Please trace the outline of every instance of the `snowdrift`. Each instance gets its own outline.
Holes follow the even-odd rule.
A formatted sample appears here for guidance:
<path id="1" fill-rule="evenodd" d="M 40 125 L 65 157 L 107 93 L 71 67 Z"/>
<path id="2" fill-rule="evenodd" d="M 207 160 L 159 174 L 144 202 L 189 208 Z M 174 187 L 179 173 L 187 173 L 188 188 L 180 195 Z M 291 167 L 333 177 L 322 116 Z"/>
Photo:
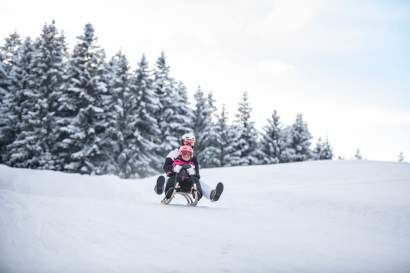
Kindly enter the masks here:
<path id="1" fill-rule="evenodd" d="M 203 180 L 212 186 L 221 180 L 225 185 L 225 190 L 219 202 L 212 203 L 203 199 L 197 207 L 184 207 L 184 199 L 178 199 L 172 206 L 160 205 L 161 197 L 153 192 L 155 178 L 124 180 L 111 176 L 97 177 L 36 170 L 14 169 L 0 165 L 0 272 L 64 273 L 69 272 L 247 272 L 410 272 L 410 164 L 363 161 L 318 161 L 291 164 L 211 169 L 201 171 Z"/>

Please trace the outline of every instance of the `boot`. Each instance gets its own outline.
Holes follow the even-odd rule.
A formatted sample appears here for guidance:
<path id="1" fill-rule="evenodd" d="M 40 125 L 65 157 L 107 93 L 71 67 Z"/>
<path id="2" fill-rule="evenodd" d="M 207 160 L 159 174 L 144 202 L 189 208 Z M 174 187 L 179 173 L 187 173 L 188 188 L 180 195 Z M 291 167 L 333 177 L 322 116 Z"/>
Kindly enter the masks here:
<path id="1" fill-rule="evenodd" d="M 165 178 L 164 176 L 159 176 L 157 180 L 156 184 L 154 188 L 155 192 L 159 195 L 161 195 L 162 194 L 164 190 Z"/>
<path id="2" fill-rule="evenodd" d="M 210 197 L 211 201 L 218 201 L 222 193 L 224 188 L 223 184 L 219 182 L 214 190 L 211 191 Z"/>

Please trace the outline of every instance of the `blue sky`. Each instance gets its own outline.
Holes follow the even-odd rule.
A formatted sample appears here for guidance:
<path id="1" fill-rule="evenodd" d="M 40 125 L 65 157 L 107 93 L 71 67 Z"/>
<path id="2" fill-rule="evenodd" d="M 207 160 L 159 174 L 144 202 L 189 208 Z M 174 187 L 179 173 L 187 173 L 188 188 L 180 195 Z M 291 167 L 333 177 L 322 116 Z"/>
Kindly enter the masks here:
<path id="1" fill-rule="evenodd" d="M 128 56 L 131 64 L 135 65 L 144 52 L 152 64 L 163 49 L 166 53 L 174 76 L 188 85 L 191 95 L 199 84 L 207 91 L 212 90 L 219 104 L 225 103 L 232 117 L 236 113 L 237 104 L 243 91 L 248 91 L 253 109 L 253 118 L 261 128 L 274 109 L 278 110 L 284 124 L 292 124 L 298 112 L 303 114 L 315 139 L 328 136 L 337 154 L 350 159 L 359 147 L 366 158 L 378 160 L 395 160 L 402 150 L 410 162 L 410 144 L 408 140 L 410 133 L 410 1 L 263 0 L 247 1 L 241 0 L 217 1 L 155 0 L 147 1 L 115 0 L 93 1 L 5 0 L 0 11 L 0 40 L 16 29 L 21 35 L 38 36 L 43 24 L 55 19 L 59 28 L 64 30 L 70 47 L 75 43 L 75 37 L 81 34 L 85 23 L 90 22 L 95 26 L 100 45 L 111 55 L 120 49 Z"/>

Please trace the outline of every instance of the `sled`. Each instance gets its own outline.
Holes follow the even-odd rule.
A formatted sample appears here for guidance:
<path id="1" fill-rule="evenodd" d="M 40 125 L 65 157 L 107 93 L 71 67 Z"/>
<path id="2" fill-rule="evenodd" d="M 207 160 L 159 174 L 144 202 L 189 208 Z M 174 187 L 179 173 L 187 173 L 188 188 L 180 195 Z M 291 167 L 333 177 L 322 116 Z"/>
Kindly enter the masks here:
<path id="1" fill-rule="evenodd" d="M 198 203 L 198 197 L 197 188 L 194 182 L 191 192 L 189 192 L 179 191 L 180 187 L 180 186 L 179 182 L 176 182 L 175 188 L 168 189 L 170 190 L 168 191 L 173 191 L 171 197 L 169 198 L 164 197 L 164 198 L 161 202 L 161 203 L 166 205 L 170 204 L 173 199 L 174 199 L 176 195 L 180 195 L 184 197 L 185 198 L 187 202 L 187 206 L 196 206 Z"/>
<path id="2" fill-rule="evenodd" d="M 179 173 L 175 178 L 177 181 L 176 180 L 175 185 L 174 187 L 169 189 L 168 191 L 172 191 L 172 193 L 169 198 L 166 198 L 169 192 L 166 192 L 164 198 L 161 202 L 161 203 L 166 205 L 170 204 L 173 199 L 174 199 L 176 195 L 180 195 L 184 197 L 187 202 L 187 206 L 195 206 L 198 204 L 199 198 L 197 187 L 196 183 L 194 182 L 192 177 L 188 180 L 190 181 L 179 182 L 177 179 L 179 177 Z M 183 165 L 183 170 L 185 169 L 186 170 Z M 189 183 L 191 184 L 186 184 Z"/>

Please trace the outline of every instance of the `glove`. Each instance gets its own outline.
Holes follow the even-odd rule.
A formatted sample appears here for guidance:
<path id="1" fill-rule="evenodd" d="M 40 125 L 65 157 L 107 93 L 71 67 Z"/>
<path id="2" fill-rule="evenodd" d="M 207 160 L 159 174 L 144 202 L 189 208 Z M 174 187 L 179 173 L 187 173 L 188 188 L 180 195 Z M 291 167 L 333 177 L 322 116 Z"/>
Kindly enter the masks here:
<path id="1" fill-rule="evenodd" d="M 192 175 L 190 176 L 195 175 L 195 169 L 192 167 L 187 170 L 189 175 Z"/>
<path id="2" fill-rule="evenodd" d="M 182 167 L 180 165 L 175 165 L 177 166 L 174 166 L 173 170 L 175 171 L 173 172 L 179 173 L 179 171 L 180 171 Z"/>

